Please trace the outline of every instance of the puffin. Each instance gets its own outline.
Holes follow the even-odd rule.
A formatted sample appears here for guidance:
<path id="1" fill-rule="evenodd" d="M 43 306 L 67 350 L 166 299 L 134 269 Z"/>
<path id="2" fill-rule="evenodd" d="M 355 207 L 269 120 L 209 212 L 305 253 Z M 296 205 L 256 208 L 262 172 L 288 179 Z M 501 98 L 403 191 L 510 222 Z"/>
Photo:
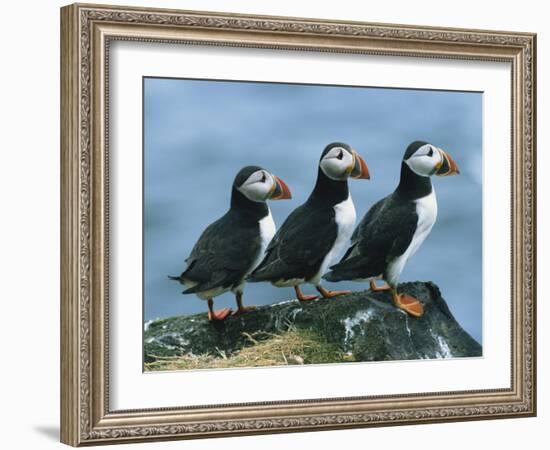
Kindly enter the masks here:
<path id="1" fill-rule="evenodd" d="M 238 172 L 232 185 L 230 206 L 228 211 L 220 218 L 206 227 L 195 244 L 190 255 L 185 261 L 187 265 L 184 271 L 178 276 L 169 276 L 170 279 L 175 280 L 186 286 L 182 294 L 195 294 L 200 298 L 208 302 L 208 318 L 212 321 L 224 321 L 230 314 L 238 315 L 256 308 L 243 306 L 243 291 L 246 278 L 259 263 L 268 244 L 275 234 L 276 228 L 266 200 L 291 199 L 291 193 L 286 183 L 280 178 L 258 166 L 246 166 Z M 214 298 L 228 291 L 234 292 L 238 309 L 234 312 L 229 308 L 214 310 Z"/>
<path id="2" fill-rule="evenodd" d="M 312 284 L 325 299 L 348 293 L 351 291 L 333 291 L 323 288 L 320 283 L 322 275 L 347 246 L 356 221 L 356 211 L 348 187 L 348 178 L 369 179 L 369 170 L 363 158 L 348 143 L 334 142 L 325 147 L 319 160 L 317 180 L 314 188 L 306 202 L 294 210 L 286 219 L 267 248 L 263 260 L 247 279 L 252 282 L 268 282 L 277 287 L 293 287 L 299 301 L 316 300 L 318 296 L 304 294 L 299 286 L 304 283 Z"/>
<path id="3" fill-rule="evenodd" d="M 409 258 L 414 255 L 429 234 L 436 221 L 437 215 L 437 204 L 435 192 L 431 180 L 431 175 L 448 176 L 460 173 L 457 164 L 447 152 L 429 143 L 422 141 L 415 141 L 408 146 L 402 160 L 399 184 L 393 193 L 374 204 L 366 214 L 353 233 L 350 246 L 339 263 L 332 266 L 330 271 L 323 276 L 325 280 L 335 282 L 344 280 L 369 281 L 371 291 L 391 291 L 394 305 L 414 317 L 421 317 L 424 312 L 422 303 L 417 299 L 407 294 L 398 292 L 398 279 Z M 386 286 L 377 286 L 376 280 L 385 280 Z"/>

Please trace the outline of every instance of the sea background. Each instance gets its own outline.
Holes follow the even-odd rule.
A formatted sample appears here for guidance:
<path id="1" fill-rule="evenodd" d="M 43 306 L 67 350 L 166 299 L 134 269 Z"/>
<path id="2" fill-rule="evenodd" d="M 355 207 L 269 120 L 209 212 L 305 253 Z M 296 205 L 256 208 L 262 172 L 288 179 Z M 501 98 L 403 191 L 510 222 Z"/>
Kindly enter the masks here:
<path id="1" fill-rule="evenodd" d="M 372 180 L 350 180 L 349 184 L 359 221 L 374 203 L 394 190 L 398 182 L 402 156 L 410 141 L 425 140 L 448 151 L 459 165 L 461 174 L 453 177 L 432 177 L 438 203 L 438 219 L 429 237 L 405 267 L 400 281 L 433 281 L 438 285 L 457 320 L 478 342 L 482 343 L 482 93 L 264 83 L 144 78 L 144 119 L 143 302 L 144 320 L 206 312 L 206 303 L 193 295 L 180 295 L 184 287 L 168 279 L 167 275 L 179 275 L 185 268 L 185 260 L 204 228 L 227 211 L 234 175 L 245 165 L 260 165 L 286 181 L 292 192 L 293 200 L 269 202 L 276 225 L 280 226 L 291 211 L 307 199 L 315 183 L 319 156 L 329 142 L 342 141 L 351 145 L 367 160 Z M 273 303 L 295 297 L 292 288 L 277 288 L 266 283 L 247 283 L 244 295 L 245 305 L 261 305 Z M 359 290 L 369 288 L 365 282 L 324 283 L 327 288 Z M 234 295 L 227 293 L 215 299 L 216 308 L 235 305 Z M 304 292 L 315 293 L 313 287 L 305 285 Z"/>

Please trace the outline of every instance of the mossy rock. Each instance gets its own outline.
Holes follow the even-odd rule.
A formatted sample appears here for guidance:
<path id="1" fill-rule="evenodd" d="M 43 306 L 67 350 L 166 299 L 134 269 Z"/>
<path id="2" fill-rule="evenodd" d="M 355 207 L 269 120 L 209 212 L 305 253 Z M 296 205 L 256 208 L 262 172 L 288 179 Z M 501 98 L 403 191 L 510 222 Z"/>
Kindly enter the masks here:
<path id="1" fill-rule="evenodd" d="M 262 307 L 242 315 L 228 318 L 223 323 L 209 322 L 206 314 L 176 317 L 148 322 L 145 329 L 145 361 L 150 368 L 155 367 L 154 362 L 174 358 L 231 358 L 241 354 L 246 349 L 291 333 L 297 333 L 311 345 L 312 341 L 331 349 L 322 359 L 320 351 L 315 358 L 298 355 L 305 365 L 326 362 L 401 360 L 482 356 L 482 347 L 458 323 L 451 313 L 437 286 L 429 282 L 403 283 L 399 289 L 421 300 L 426 313 L 420 318 L 411 317 L 393 306 L 389 292 L 361 291 L 331 299 L 323 299 L 307 302 L 292 300 Z M 263 365 L 274 365 L 278 359 L 266 357 Z"/>

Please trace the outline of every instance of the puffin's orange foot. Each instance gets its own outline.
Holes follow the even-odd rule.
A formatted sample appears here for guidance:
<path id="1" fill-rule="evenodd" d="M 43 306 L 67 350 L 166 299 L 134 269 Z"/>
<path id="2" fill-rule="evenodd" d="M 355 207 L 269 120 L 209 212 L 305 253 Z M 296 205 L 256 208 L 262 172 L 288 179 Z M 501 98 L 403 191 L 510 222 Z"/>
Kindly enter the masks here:
<path id="1" fill-rule="evenodd" d="M 318 296 L 312 295 L 307 295 L 303 294 L 299 286 L 295 286 L 294 288 L 296 293 L 296 296 L 299 301 L 312 301 L 318 299 Z"/>
<path id="2" fill-rule="evenodd" d="M 230 314 L 231 316 L 232 310 L 229 308 L 223 308 L 223 309 L 215 311 L 213 310 L 208 312 L 208 317 L 210 321 L 222 321 L 226 319 Z"/>
<path id="3" fill-rule="evenodd" d="M 235 311 L 232 314 L 233 316 L 237 316 L 242 314 L 258 309 L 254 306 L 243 306 L 241 307 L 240 307 Z"/>
<path id="4" fill-rule="evenodd" d="M 407 294 L 401 293 L 394 296 L 394 300 L 395 306 L 405 311 L 412 316 L 417 317 L 421 317 L 424 313 L 424 309 L 422 303 L 417 299 Z"/>
<path id="5" fill-rule="evenodd" d="M 389 285 L 381 286 L 377 286 L 375 281 L 371 280 L 369 283 L 370 285 L 370 289 L 372 292 L 376 292 L 391 291 L 391 287 Z"/>
<path id="6" fill-rule="evenodd" d="M 353 291 L 347 290 L 343 290 L 339 291 L 335 290 L 329 290 L 319 286 L 318 285 L 317 289 L 321 294 L 324 298 L 332 298 L 337 296 L 351 294 L 352 292 Z"/>
<path id="7" fill-rule="evenodd" d="M 303 302 L 304 301 L 310 301 L 317 300 L 318 298 L 318 296 L 314 295 L 306 295 L 302 294 L 299 298 L 298 296 L 298 300 Z"/>

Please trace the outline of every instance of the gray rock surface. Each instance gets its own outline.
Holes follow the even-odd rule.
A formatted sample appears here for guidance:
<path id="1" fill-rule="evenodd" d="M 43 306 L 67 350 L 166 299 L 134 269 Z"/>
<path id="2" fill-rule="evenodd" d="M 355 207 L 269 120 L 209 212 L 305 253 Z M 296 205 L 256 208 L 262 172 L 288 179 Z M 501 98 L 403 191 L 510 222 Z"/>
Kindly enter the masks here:
<path id="1" fill-rule="evenodd" d="M 291 300 L 261 307 L 246 314 L 228 318 L 224 323 L 215 323 L 208 321 L 206 313 L 151 321 L 145 324 L 144 341 L 145 362 L 154 361 L 156 356 L 174 356 L 188 354 L 218 354 L 222 352 L 228 355 L 251 343 L 248 335 L 254 335 L 256 339 L 268 338 L 270 333 L 280 334 L 291 328 L 312 330 L 350 355 L 357 361 L 403 360 L 482 356 L 482 347 L 458 323 L 451 313 L 437 286 L 429 282 L 413 282 L 400 285 L 400 290 L 414 296 L 424 302 L 425 314 L 420 318 L 411 317 L 393 306 L 389 292 L 362 291 L 330 299 L 321 299 L 309 302 Z"/>

